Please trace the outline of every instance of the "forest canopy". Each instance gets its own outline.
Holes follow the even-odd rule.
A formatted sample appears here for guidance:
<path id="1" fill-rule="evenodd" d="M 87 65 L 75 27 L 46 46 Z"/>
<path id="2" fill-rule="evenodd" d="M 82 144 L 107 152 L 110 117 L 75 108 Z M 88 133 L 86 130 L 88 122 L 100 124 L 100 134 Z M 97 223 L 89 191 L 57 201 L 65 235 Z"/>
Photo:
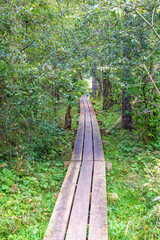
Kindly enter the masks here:
<path id="1" fill-rule="evenodd" d="M 66 99 L 71 101 L 82 93 L 85 87 L 83 79 L 90 76 L 94 77 L 98 83 L 103 99 L 103 109 L 108 110 L 111 104 L 121 99 L 121 92 L 123 89 L 122 120 L 122 125 L 126 128 L 133 128 L 133 122 L 132 118 L 134 118 L 135 124 L 143 138 L 147 143 L 149 137 L 155 138 L 156 134 L 156 127 L 159 122 L 159 62 L 160 24 L 160 8 L 159 1 L 58 1 L 2 1 L 1 6 L 1 58 L 0 62 L 1 70 L 1 127 L 2 142 L 6 141 L 12 145 L 16 145 L 14 139 L 19 139 L 18 135 L 26 135 L 31 140 L 35 127 L 38 135 L 38 129 L 54 120 L 52 116 L 58 105 L 62 104 Z M 132 112 L 131 102 L 135 100 Z"/>

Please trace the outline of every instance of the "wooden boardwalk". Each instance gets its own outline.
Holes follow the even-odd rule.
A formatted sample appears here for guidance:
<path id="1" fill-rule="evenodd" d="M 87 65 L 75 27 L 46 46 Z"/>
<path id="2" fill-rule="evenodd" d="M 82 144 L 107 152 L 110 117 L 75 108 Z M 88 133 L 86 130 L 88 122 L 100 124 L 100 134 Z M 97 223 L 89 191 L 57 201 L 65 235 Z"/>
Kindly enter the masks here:
<path id="1" fill-rule="evenodd" d="M 78 129 L 74 149 L 68 170 L 56 203 L 47 229 L 43 240 L 108 240 L 107 221 L 106 179 L 105 166 L 105 161 L 101 139 L 101 137 L 95 113 L 90 101 L 84 94 L 80 100 L 80 116 Z"/>

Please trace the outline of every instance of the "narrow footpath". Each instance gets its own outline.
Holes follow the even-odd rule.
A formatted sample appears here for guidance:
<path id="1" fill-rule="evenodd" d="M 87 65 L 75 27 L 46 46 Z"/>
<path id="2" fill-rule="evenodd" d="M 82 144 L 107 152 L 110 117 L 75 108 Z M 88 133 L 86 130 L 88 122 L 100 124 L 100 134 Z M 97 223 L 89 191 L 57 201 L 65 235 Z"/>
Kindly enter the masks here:
<path id="1" fill-rule="evenodd" d="M 107 208 L 106 183 L 105 160 L 99 128 L 94 110 L 90 101 L 84 94 L 80 99 L 80 113 L 79 124 L 74 149 L 70 163 L 56 203 L 47 229 L 45 235 L 44 240 L 108 240 L 107 221 Z"/>

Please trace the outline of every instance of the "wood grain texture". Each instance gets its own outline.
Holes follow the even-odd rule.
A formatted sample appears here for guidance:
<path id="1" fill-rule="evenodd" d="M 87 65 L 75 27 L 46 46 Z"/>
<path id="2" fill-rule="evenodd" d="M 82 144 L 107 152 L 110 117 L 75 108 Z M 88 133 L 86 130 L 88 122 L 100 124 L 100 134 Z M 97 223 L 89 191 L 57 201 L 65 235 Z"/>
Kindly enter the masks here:
<path id="1" fill-rule="evenodd" d="M 88 240 L 108 240 L 107 221 L 107 211 L 106 188 L 105 161 L 99 128 L 95 112 L 89 99 L 84 94 L 80 100 L 80 114 L 78 130 L 75 143 L 74 149 L 68 170 L 65 178 L 51 218 L 45 235 L 44 240 L 87 240 L 87 227 L 89 227 Z M 89 213 L 90 200 L 91 196 L 91 208 Z M 91 192 L 91 186 L 92 188 L 92 195 Z M 89 220 L 89 226 L 88 223 L 88 218 Z"/>
<path id="2" fill-rule="evenodd" d="M 88 100 L 86 96 L 85 95 L 84 103 L 86 115 L 85 126 L 85 133 L 84 144 L 83 161 L 93 161 L 93 150 L 92 133 L 92 126 L 91 121 L 90 110 L 88 104 Z"/>
<path id="3" fill-rule="evenodd" d="M 79 124 L 77 133 L 75 142 L 74 149 L 72 155 L 71 161 L 81 161 L 82 159 L 83 148 L 84 136 L 84 130 L 85 114 L 84 101 L 84 97 L 83 95 L 80 99 L 80 113 Z"/>
<path id="4" fill-rule="evenodd" d="M 70 213 L 74 195 L 78 177 L 80 168 L 80 162 L 71 162 L 69 167 L 65 178 L 59 195 L 55 206 L 47 229 L 44 238 L 44 240 L 64 240 L 65 235 L 69 218 Z"/>
<path id="5" fill-rule="evenodd" d="M 98 161 L 105 161 L 104 153 L 103 151 L 103 147 L 101 139 L 101 136 L 98 124 L 96 117 L 96 115 L 91 103 L 89 99 L 88 98 L 88 103 L 91 114 L 92 125 L 93 131 L 93 138 L 94 154 L 94 160 L 96 161 L 100 160 Z"/>
<path id="6" fill-rule="evenodd" d="M 93 182 L 92 190 L 91 205 L 90 217 L 89 228 L 89 235 L 88 240 L 108 240 L 107 221 L 107 207 L 106 188 L 106 179 L 105 166 L 105 162 L 103 161 L 97 161 L 95 162 L 94 163 Z"/>
<path id="7" fill-rule="evenodd" d="M 91 161 L 87 161 L 89 162 L 84 162 L 83 161 L 81 170 L 77 188 L 74 201 L 69 223 L 66 238 L 65 240 L 86 240 L 87 228 L 88 216 L 89 206 L 90 196 L 91 184 L 92 174 L 93 162 Z"/>

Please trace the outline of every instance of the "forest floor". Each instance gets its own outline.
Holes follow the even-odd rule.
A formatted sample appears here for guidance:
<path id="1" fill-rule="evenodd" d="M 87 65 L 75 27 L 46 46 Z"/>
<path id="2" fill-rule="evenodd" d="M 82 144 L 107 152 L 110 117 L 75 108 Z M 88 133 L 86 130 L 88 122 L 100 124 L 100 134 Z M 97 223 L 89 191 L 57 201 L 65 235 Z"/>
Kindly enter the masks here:
<path id="1" fill-rule="evenodd" d="M 156 200 L 156 197 L 160 196 L 160 141 L 158 140 L 145 145 L 137 132 L 138 131 L 132 131 L 122 130 L 120 124 L 115 128 L 113 128 L 110 134 L 102 137 L 105 141 L 104 146 L 105 159 L 110 170 L 106 172 L 108 203 L 108 208 L 109 240 L 131 240 L 160 240 L 160 200 Z M 119 107 L 115 106 L 108 112 L 102 111 L 102 101 L 100 101 L 95 103 L 94 107 L 95 107 L 97 114 L 97 119 L 102 120 L 103 126 L 106 130 L 114 124 L 121 115 L 121 111 Z"/>
<path id="2" fill-rule="evenodd" d="M 111 169 L 106 172 L 108 203 L 109 240 L 131 240 L 160 240 L 160 206 L 159 201 L 153 201 L 160 193 L 159 185 L 160 179 L 160 144 L 156 142 L 145 145 L 140 138 L 136 131 L 131 131 L 122 130 L 119 123 L 116 128 L 113 128 L 110 135 L 106 135 L 101 138 L 105 141 L 104 146 L 105 158 Z M 59 140 L 59 151 L 55 155 L 55 150 L 43 155 L 38 159 L 27 161 L 20 161 L 18 157 L 8 161 L 2 161 L 0 166 L 1 170 L 0 176 L 3 181 L 1 188 L 0 201 L 2 207 L 0 229 L 1 227 L 0 239 L 5 240 L 39 240 L 43 238 L 46 229 L 67 169 L 64 166 L 64 162 L 70 160 L 75 135 L 74 130 L 77 126 L 76 120 L 78 120 L 77 107 L 72 108 L 72 130 L 62 130 L 62 134 Z M 103 126 L 106 130 L 114 124 L 121 114 L 120 109 L 117 105 L 108 112 L 102 111 L 102 101 L 98 100 L 94 106 L 97 113 L 97 118 L 103 122 Z M 59 125 L 63 127 L 65 111 L 64 108 L 59 111 L 61 118 Z"/>
<path id="3" fill-rule="evenodd" d="M 75 105 L 72 109 L 72 130 L 63 129 L 65 116 L 66 106 L 60 109 L 59 108 L 58 124 L 61 130 L 61 133 L 57 147 L 57 151 L 55 151 L 55 147 L 48 152 L 43 152 L 40 157 L 36 151 L 37 156 L 28 160 L 15 157 L 5 161 L 1 160 L 0 167 L 0 177 L 2 181 L 0 197 L 1 210 L 0 235 L 0 240 L 38 240 L 43 239 L 46 230 L 57 198 L 67 170 L 63 163 L 70 160 L 75 136 L 75 130 L 77 127 L 77 121 L 79 114 L 77 114 L 77 106 Z"/>

